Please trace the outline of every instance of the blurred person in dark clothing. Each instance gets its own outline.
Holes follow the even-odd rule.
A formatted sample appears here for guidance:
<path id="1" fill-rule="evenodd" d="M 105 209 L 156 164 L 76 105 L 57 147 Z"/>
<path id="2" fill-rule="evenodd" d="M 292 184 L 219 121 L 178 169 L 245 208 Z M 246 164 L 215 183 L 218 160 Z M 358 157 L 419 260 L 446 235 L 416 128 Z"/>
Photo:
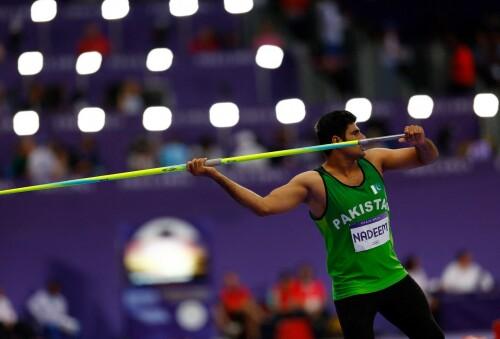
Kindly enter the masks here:
<path id="1" fill-rule="evenodd" d="M 79 147 L 75 153 L 75 159 L 73 167 L 74 174 L 79 177 L 84 177 L 97 175 L 99 173 L 101 164 L 100 159 L 99 153 L 96 141 L 94 137 L 90 136 L 84 136 L 81 140 Z"/>

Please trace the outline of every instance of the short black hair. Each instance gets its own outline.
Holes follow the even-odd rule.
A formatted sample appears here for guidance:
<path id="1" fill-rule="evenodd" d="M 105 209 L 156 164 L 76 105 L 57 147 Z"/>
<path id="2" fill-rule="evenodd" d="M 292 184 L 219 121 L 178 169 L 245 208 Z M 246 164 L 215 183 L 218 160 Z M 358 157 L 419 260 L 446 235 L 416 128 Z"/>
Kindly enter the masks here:
<path id="1" fill-rule="evenodd" d="M 356 116 L 350 112 L 346 110 L 336 110 L 322 116 L 318 121 L 315 126 L 315 131 L 320 145 L 321 144 L 327 144 L 331 143 L 332 137 L 335 135 L 345 140 L 345 133 L 349 125 L 356 122 Z M 330 153 L 330 151 L 325 151 L 326 155 Z"/>

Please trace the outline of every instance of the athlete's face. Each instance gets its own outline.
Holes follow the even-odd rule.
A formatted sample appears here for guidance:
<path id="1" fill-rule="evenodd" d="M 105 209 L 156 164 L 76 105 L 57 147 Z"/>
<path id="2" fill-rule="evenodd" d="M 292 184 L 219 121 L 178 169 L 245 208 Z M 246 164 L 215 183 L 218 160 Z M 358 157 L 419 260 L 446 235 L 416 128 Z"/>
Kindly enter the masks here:
<path id="1" fill-rule="evenodd" d="M 340 138 L 334 136 L 334 142 L 337 142 L 366 139 L 365 135 L 361 132 L 356 123 L 352 123 L 346 128 L 345 135 L 345 139 L 343 140 Z M 362 158 L 365 154 L 363 147 L 359 145 L 345 148 L 341 150 L 345 155 L 351 158 Z"/>

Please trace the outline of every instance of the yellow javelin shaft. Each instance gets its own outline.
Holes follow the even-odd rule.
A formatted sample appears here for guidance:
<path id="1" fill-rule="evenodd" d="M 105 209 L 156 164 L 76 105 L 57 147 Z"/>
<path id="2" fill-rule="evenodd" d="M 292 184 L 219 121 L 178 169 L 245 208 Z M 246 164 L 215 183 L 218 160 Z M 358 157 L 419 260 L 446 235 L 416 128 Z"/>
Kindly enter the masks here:
<path id="1" fill-rule="evenodd" d="M 134 178 L 168 173 L 185 171 L 187 167 L 186 164 L 179 164 L 170 166 L 110 174 L 84 178 L 56 182 L 10 189 L 0 190 L 0 195 L 7 195 L 26 192 L 46 190 L 74 186 L 79 185 Z M 245 155 L 218 159 L 213 159 L 207 160 L 205 164 L 209 166 L 215 166 L 223 164 L 237 163 L 242 162 L 278 157 L 294 155 L 315 152 L 342 148 L 359 145 L 364 145 L 372 143 L 397 139 L 405 136 L 404 134 L 394 135 L 360 140 L 356 140 L 338 143 L 318 145 L 284 150 Z"/>

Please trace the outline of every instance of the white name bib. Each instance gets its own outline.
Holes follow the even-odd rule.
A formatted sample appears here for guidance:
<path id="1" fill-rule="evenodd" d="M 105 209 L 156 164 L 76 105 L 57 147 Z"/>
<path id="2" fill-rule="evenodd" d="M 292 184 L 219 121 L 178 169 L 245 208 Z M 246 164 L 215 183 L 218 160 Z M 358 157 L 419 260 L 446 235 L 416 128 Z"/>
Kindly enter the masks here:
<path id="1" fill-rule="evenodd" d="M 374 248 L 383 244 L 390 240 L 389 223 L 389 219 L 387 213 L 384 213 L 376 217 L 356 223 L 350 225 L 352 239 L 356 253 L 357 252 L 365 251 Z"/>

